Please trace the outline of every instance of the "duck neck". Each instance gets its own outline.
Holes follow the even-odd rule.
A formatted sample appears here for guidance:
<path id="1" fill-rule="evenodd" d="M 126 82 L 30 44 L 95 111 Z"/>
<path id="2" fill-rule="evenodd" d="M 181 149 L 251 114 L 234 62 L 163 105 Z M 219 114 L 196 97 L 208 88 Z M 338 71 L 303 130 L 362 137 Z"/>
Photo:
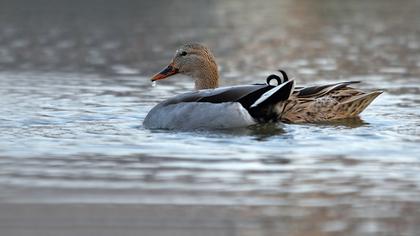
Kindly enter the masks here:
<path id="1" fill-rule="evenodd" d="M 201 70 L 200 73 L 199 73 L 194 76 L 193 76 L 195 83 L 195 88 L 196 90 L 207 89 L 213 89 L 218 87 L 219 85 L 219 74 L 217 68 L 218 67 L 209 67 L 209 68 L 205 70 Z"/>

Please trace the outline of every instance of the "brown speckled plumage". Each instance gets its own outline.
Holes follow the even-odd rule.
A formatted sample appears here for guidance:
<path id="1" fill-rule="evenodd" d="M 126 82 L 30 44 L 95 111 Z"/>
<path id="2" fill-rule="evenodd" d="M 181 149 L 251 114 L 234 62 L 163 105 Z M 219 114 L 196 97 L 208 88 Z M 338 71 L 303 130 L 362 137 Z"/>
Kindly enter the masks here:
<path id="1" fill-rule="evenodd" d="M 338 85 L 334 84 L 319 92 L 305 96 L 300 96 L 299 91 L 295 91 L 289 99 L 285 102 L 278 104 L 276 109 L 279 114 L 279 121 L 294 123 L 315 122 L 319 122 L 354 117 L 360 114 L 376 97 L 382 93 L 381 91 L 375 91 L 367 93 L 347 86 L 335 88 L 326 92 L 329 88 Z"/>

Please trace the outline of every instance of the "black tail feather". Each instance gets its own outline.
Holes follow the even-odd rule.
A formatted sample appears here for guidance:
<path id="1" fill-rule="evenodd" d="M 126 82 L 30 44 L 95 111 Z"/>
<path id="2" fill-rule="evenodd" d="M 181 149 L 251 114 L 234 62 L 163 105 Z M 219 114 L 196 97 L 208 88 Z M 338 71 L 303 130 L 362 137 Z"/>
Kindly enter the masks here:
<path id="1" fill-rule="evenodd" d="M 263 93 L 257 94 L 260 96 L 253 96 L 253 101 L 250 105 L 249 97 L 246 106 L 241 103 L 248 111 L 252 117 L 258 120 L 263 121 L 274 121 L 278 116 L 274 110 L 275 106 L 280 102 L 285 101 L 289 98 L 293 91 L 294 85 L 294 81 L 292 80 L 277 86 L 273 87 L 269 90 Z"/>

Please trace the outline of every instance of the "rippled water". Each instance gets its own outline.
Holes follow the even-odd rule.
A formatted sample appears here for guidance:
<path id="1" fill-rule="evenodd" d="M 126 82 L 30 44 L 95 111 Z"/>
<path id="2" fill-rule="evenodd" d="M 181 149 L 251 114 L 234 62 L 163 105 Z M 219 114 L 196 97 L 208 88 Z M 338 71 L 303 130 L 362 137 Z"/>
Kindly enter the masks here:
<path id="1" fill-rule="evenodd" d="M 180 4 L 161 2 L 156 4 L 128 2 L 120 8 L 110 4 L 98 8 L 98 13 L 92 15 L 89 11 L 75 11 L 81 3 L 70 6 L 49 5 L 45 8 L 34 6 L 32 12 L 15 2 L 13 13 L 2 14 L 0 33 L 0 160 L 0 202 L 62 202 L 170 204 L 188 204 L 287 207 L 297 214 L 288 218 L 325 225 L 319 230 L 325 233 L 345 232 L 349 235 L 376 233 L 415 235 L 420 219 L 420 182 L 420 52 L 419 3 L 407 0 L 404 5 L 393 1 L 283 1 L 260 3 L 249 1 L 216 1 L 212 2 L 184 1 Z M 361 80 L 360 89 L 381 89 L 385 91 L 359 118 L 322 124 L 293 124 L 263 125 L 238 130 L 185 132 L 148 130 L 142 127 L 142 121 L 151 108 L 164 99 L 192 89 L 191 80 L 178 76 L 152 87 L 148 77 L 168 63 L 176 47 L 186 41 L 203 41 L 213 48 L 219 62 L 224 85 L 262 82 L 269 70 L 283 68 L 295 77 L 298 85 L 318 84 L 349 80 Z M 279 212 L 261 213 L 261 217 L 279 216 Z M 28 10 L 31 21 L 21 20 Z"/>

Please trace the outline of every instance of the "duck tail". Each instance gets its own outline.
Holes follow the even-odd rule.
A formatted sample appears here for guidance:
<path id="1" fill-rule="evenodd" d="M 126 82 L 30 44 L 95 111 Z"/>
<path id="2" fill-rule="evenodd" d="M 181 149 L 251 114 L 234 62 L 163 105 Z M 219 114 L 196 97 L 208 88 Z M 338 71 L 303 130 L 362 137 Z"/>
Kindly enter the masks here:
<path id="1" fill-rule="evenodd" d="M 289 99 L 294 90 L 294 83 L 293 79 L 283 83 L 279 85 L 274 87 L 263 94 L 250 105 L 247 109 L 251 116 L 258 121 L 268 122 L 271 121 L 278 121 L 278 115 L 276 109 L 276 105 L 279 103 L 283 103 Z"/>
<path id="2" fill-rule="evenodd" d="M 352 98 L 341 103 L 340 104 L 337 110 L 337 112 L 342 114 L 343 117 L 353 117 L 359 115 L 361 112 L 365 110 L 368 105 L 378 96 L 384 92 L 382 91 L 374 91 L 372 92 L 366 93 Z"/>
<path id="3" fill-rule="evenodd" d="M 291 95 L 293 93 L 294 85 L 294 81 L 290 80 L 271 89 L 260 96 L 249 108 L 253 108 L 265 106 L 272 104 L 276 104 L 278 102 L 287 100 Z"/>

